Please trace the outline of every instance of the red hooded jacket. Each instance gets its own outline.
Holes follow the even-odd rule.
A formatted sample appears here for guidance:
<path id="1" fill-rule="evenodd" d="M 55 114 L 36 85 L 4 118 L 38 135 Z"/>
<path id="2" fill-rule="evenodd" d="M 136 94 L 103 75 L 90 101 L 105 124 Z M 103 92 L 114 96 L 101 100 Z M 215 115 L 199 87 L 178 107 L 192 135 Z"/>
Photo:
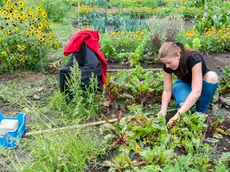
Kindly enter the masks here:
<path id="1" fill-rule="evenodd" d="M 106 81 L 106 74 L 108 65 L 106 60 L 103 54 L 100 50 L 100 46 L 98 42 L 99 40 L 99 36 L 98 31 L 94 30 L 83 30 L 81 31 L 76 33 L 68 42 L 64 48 L 64 55 L 67 56 L 71 54 L 72 53 L 80 51 L 81 45 L 83 42 L 96 54 L 97 58 L 101 65 L 102 71 L 102 85 L 105 85 Z"/>

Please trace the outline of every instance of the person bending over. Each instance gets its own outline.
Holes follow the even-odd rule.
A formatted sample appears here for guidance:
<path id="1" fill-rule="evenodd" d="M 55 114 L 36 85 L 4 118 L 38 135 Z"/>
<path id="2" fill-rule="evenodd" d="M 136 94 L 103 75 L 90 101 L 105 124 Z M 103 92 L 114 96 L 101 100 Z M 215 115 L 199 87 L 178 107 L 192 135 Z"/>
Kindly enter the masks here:
<path id="1" fill-rule="evenodd" d="M 164 42 L 159 50 L 159 55 L 160 59 L 163 64 L 164 76 L 164 88 L 162 96 L 162 100 L 160 113 L 166 117 L 168 104 L 171 98 L 172 92 L 175 98 L 176 104 L 178 109 L 176 114 L 170 119 L 167 125 L 171 127 L 174 125 L 174 121 L 178 119 L 181 113 L 188 111 L 193 105 L 196 105 L 196 112 L 206 113 L 208 107 L 213 97 L 218 86 L 218 75 L 214 71 L 210 71 L 207 67 L 204 59 L 202 55 L 197 51 L 193 50 L 185 49 L 183 44 L 179 42 Z M 175 74 L 177 77 L 172 87 L 172 74 Z"/>

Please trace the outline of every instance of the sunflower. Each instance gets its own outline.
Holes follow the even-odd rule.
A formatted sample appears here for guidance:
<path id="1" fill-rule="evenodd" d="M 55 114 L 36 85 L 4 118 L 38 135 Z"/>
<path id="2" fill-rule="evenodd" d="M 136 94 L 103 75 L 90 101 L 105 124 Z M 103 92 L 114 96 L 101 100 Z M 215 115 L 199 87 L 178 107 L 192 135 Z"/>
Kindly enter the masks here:
<path id="1" fill-rule="evenodd" d="M 7 34 L 10 35 L 12 35 L 13 31 L 12 33 L 12 30 L 8 30 Z"/>
<path id="2" fill-rule="evenodd" d="M 45 40 L 44 37 L 40 37 L 39 40 L 42 44 Z"/>
<path id="3" fill-rule="evenodd" d="M 39 23 L 38 26 L 39 29 L 42 29 L 43 25 L 42 23 Z"/>
<path id="4" fill-rule="evenodd" d="M 25 58 L 25 56 L 21 55 L 19 57 L 19 61 L 22 62 Z"/>
<path id="5" fill-rule="evenodd" d="M 36 36 L 40 35 L 39 34 L 37 31 L 33 34 Z"/>
<path id="6" fill-rule="evenodd" d="M 49 36 L 51 39 L 55 36 L 54 35 L 53 33 L 50 33 Z"/>
<path id="7" fill-rule="evenodd" d="M 30 31 L 31 29 L 32 31 L 35 29 L 34 25 L 31 25 L 30 27 Z"/>
<path id="8" fill-rule="evenodd" d="M 26 47 L 25 46 L 24 44 L 21 48 L 22 51 L 24 51 Z"/>
<path id="9" fill-rule="evenodd" d="M 8 14 L 7 11 L 2 11 L 4 12 L 1 14 L 6 15 Z"/>
<path id="10" fill-rule="evenodd" d="M 5 9 L 9 10 L 10 9 L 10 5 L 7 4 L 5 7 Z"/>
<path id="11" fill-rule="evenodd" d="M 46 11 L 45 13 L 44 10 L 41 14 L 41 16 L 46 17 L 47 17 Z"/>
<path id="12" fill-rule="evenodd" d="M 21 20 L 21 17 L 19 16 L 17 16 L 17 20 Z"/>
<path id="13" fill-rule="evenodd" d="M 24 2 L 21 1 L 17 3 L 21 6 L 24 6 Z"/>
<path id="14" fill-rule="evenodd" d="M 41 11 L 42 10 L 41 7 L 36 7 L 37 12 L 38 11 Z"/>

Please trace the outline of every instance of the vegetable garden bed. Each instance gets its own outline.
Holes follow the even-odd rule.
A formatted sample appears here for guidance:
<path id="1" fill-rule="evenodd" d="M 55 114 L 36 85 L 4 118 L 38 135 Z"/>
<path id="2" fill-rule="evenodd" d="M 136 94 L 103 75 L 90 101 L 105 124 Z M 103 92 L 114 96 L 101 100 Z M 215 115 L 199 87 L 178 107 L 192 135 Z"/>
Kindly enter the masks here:
<path id="1" fill-rule="evenodd" d="M 7 0 L 0 2 L 1 7 L 0 14 L 0 111 L 7 116 L 12 116 L 21 111 L 26 113 L 28 129 L 15 150 L 0 149 L 0 169 L 4 171 L 129 171 L 135 172 L 162 171 L 229 171 L 230 165 L 230 63 L 229 25 L 229 2 L 220 0 L 207 2 L 199 1 L 184 1 L 132 0 L 88 0 L 78 1 L 74 0 L 14 1 Z M 175 101 L 171 100 L 168 114 L 166 118 L 156 114 L 159 110 L 163 85 L 163 75 L 160 62 L 157 56 L 159 47 L 163 41 L 174 41 L 179 40 L 188 47 L 196 49 L 202 52 L 209 68 L 217 72 L 220 77 L 218 90 L 206 114 L 198 114 L 191 111 L 184 113 L 174 128 L 168 128 L 165 123 L 175 112 Z M 59 69 L 66 64 L 69 58 L 62 55 L 64 46 L 74 33 L 83 29 L 95 29 L 99 31 L 101 48 L 108 62 L 108 71 L 106 87 L 103 92 L 91 91 L 82 89 L 79 82 L 80 74 L 78 67 L 74 66 L 75 72 L 71 76 L 76 79 L 68 84 L 74 93 L 74 99 L 67 105 L 64 95 L 59 92 Z M 92 81 L 90 90 L 95 90 L 96 84 Z M 203 10 L 207 11 L 203 17 Z"/>

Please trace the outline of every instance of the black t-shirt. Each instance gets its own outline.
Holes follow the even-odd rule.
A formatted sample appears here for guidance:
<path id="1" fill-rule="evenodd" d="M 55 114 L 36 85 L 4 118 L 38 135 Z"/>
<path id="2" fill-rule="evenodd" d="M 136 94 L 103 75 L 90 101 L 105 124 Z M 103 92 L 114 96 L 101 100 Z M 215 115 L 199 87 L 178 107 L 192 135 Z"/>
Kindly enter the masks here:
<path id="1" fill-rule="evenodd" d="M 206 65 L 205 60 L 204 60 L 202 55 L 198 53 L 194 53 L 194 54 L 187 57 L 187 66 L 188 72 L 184 74 L 184 76 L 180 79 L 186 82 L 190 82 L 191 84 L 192 80 L 192 68 L 197 64 L 201 62 L 202 64 L 202 76 L 204 76 L 209 70 Z M 173 72 L 176 76 L 177 74 L 177 70 L 179 69 L 173 70 L 171 69 L 166 67 L 165 63 L 163 66 L 163 70 L 167 73 L 172 74 Z M 179 65 L 178 69 L 180 67 Z"/>

